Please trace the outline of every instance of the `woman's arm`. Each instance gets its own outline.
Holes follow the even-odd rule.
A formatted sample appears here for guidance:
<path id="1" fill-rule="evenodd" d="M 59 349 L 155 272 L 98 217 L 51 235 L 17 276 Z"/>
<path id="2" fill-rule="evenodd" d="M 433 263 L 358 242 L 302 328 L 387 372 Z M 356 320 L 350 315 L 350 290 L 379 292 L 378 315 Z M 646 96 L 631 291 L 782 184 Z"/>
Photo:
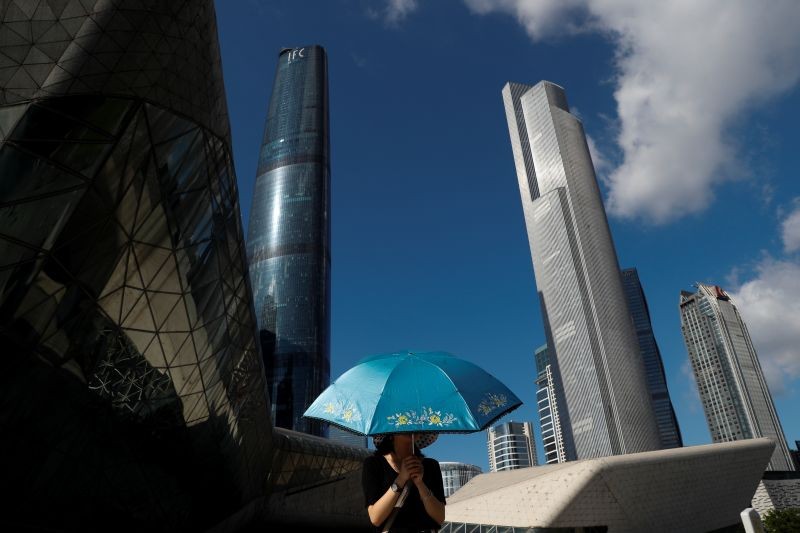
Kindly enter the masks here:
<path id="1" fill-rule="evenodd" d="M 384 523 L 391 513 L 400 496 L 401 492 L 395 492 L 389 487 L 383 495 L 373 504 L 367 507 L 370 520 L 373 525 L 378 526 Z M 407 458 L 403 462 L 395 482 L 401 489 L 410 481 L 411 477 L 419 475 L 421 478 L 422 465 L 418 458 L 412 456 Z"/>
<path id="2" fill-rule="evenodd" d="M 445 506 L 431 491 L 419 477 L 419 481 L 415 480 L 416 485 L 423 503 L 425 510 L 430 517 L 440 525 L 445 521 Z"/>
<path id="3" fill-rule="evenodd" d="M 391 486 L 381 497 L 381 498 L 367 508 L 369 517 L 372 524 L 377 527 L 384 523 L 391 513 L 401 493 L 392 491 Z M 396 481 L 397 485 L 401 485 L 400 481 Z"/>

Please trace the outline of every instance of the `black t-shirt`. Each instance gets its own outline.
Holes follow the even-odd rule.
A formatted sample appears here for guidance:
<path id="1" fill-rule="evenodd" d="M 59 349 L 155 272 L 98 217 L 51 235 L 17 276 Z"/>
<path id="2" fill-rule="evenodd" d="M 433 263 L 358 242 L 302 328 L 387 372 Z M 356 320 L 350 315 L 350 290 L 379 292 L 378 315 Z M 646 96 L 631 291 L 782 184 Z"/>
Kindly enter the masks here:
<path id="1" fill-rule="evenodd" d="M 371 455 L 364 460 L 363 466 L 362 483 L 365 499 L 365 506 L 368 507 L 378 501 L 386 492 L 397 477 L 398 473 L 391 467 L 385 457 L 378 455 Z M 401 528 L 438 529 L 442 526 L 427 514 L 415 484 L 408 480 L 409 493 L 403 506 L 397 514 L 392 527 Z M 436 460 L 429 458 L 423 458 L 423 482 L 438 500 L 445 504 L 443 482 L 439 464 Z"/>

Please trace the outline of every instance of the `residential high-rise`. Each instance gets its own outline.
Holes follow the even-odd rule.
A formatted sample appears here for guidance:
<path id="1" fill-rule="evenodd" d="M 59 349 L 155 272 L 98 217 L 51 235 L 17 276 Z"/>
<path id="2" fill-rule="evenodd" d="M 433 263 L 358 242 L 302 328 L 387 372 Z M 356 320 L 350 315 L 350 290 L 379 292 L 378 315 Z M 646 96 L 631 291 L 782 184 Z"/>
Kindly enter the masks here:
<path id="1" fill-rule="evenodd" d="M 581 459 L 659 449 L 660 444 L 657 427 L 647 388 L 644 368 L 623 289 L 617 258 L 581 121 L 570 113 L 564 90 L 555 84 L 543 81 L 534 86 L 509 83 L 502 89 L 526 225 L 551 361 L 557 368 L 563 386 L 564 408 L 562 427 L 568 459 Z"/>
<path id="2" fill-rule="evenodd" d="M 641 354 L 645 367 L 648 388 L 656 418 L 660 438 L 661 448 L 665 449 L 683 446 L 679 427 L 671 401 L 667 384 L 661 355 L 654 334 L 646 298 L 636 268 L 629 268 L 622 271 L 623 285 L 635 327 Z"/>
<path id="3" fill-rule="evenodd" d="M 561 425 L 560 412 L 556 393 L 559 387 L 555 368 L 550 364 L 547 345 L 543 345 L 535 351 L 535 359 L 537 371 L 536 383 L 537 387 L 537 406 L 539 414 L 541 431 L 546 464 L 566 462 L 566 453 Z"/>
<path id="4" fill-rule="evenodd" d="M 471 479 L 481 473 L 481 469 L 474 465 L 456 462 L 439 462 L 442 476 L 445 497 L 448 498 L 459 489 L 463 486 Z"/>
<path id="5" fill-rule="evenodd" d="M 247 248 L 251 281 L 273 418 L 276 426 L 321 436 L 326 432 L 322 423 L 301 417 L 305 410 L 329 383 L 330 237 L 330 214 L 327 61 L 324 49 L 319 46 L 304 46 L 280 51 L 267 117 L 254 190 L 248 230 Z"/>
<path id="6" fill-rule="evenodd" d="M 531 422 L 505 422 L 489 428 L 487 432 L 487 443 L 490 471 L 494 472 L 528 467 L 537 465 L 537 461 L 533 430 Z"/>
<path id="7" fill-rule="evenodd" d="M 768 470 L 794 470 L 792 458 L 753 344 L 746 326 L 733 302 L 725 291 L 718 286 L 698 283 L 696 292 L 681 291 L 679 304 L 682 332 L 694 373 L 713 443 L 761 437 L 767 437 L 775 441 L 776 446 L 769 464 Z"/>

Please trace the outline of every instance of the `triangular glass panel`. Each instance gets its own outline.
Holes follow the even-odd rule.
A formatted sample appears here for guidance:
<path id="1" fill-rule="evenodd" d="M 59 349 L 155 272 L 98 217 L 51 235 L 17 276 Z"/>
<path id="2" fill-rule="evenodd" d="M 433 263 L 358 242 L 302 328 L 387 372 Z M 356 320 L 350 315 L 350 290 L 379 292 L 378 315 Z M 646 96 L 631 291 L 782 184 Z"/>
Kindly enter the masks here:
<path id="1" fill-rule="evenodd" d="M 142 354 L 153 342 L 157 342 L 156 335 L 154 332 L 135 330 L 137 329 L 124 329 L 124 332 L 138 353 Z"/>
<path id="2" fill-rule="evenodd" d="M 75 189 L 65 192 L 53 191 L 53 196 L 33 199 L 26 201 L 19 201 L 9 206 L 0 208 L 0 226 L 4 235 L 22 242 L 33 248 L 50 249 L 62 231 L 65 223 L 69 218 L 84 191 L 83 189 Z"/>
<path id="3" fill-rule="evenodd" d="M 197 319 L 196 323 L 204 323 L 214 319 L 222 315 L 224 311 L 222 292 L 218 283 L 209 283 L 208 285 L 192 289 L 191 294 L 192 298 L 188 300 L 189 306 L 194 305 Z"/>
<path id="4" fill-rule="evenodd" d="M 69 45 L 69 41 L 61 41 L 63 42 L 44 43 L 38 42 L 37 46 L 52 62 L 56 62 L 62 55 L 66 50 Z"/>
<path id="5" fill-rule="evenodd" d="M 32 258 L 36 255 L 36 250 L 11 241 L 7 240 L 0 236 L 0 269 L 26 261 Z M 9 206 L 11 207 L 0 208 L 0 227 L 5 234 L 10 233 L 5 225 L 7 221 L 14 225 L 18 219 L 15 212 L 21 210 L 16 206 Z M 23 222 L 24 227 L 26 222 L 32 222 L 33 216 Z M 3 290 L 0 290 L 1 295 Z"/>
<path id="6" fill-rule="evenodd" d="M 130 251 L 130 244 L 126 244 L 120 248 L 119 253 L 118 260 L 112 272 L 108 277 L 105 285 L 100 294 L 100 298 L 122 287 L 125 282 L 127 264 Z"/>
<path id="7" fill-rule="evenodd" d="M 149 286 L 153 287 L 162 288 L 159 290 L 168 290 L 172 292 L 183 292 L 185 285 L 184 281 L 178 274 L 175 260 L 173 255 L 171 255 L 151 281 Z"/>
<path id="8" fill-rule="evenodd" d="M 187 244 L 205 240 L 211 238 L 213 218 L 208 195 L 205 189 L 193 192 L 170 197 L 173 215 L 178 219 L 182 244 Z"/>
<path id="9" fill-rule="evenodd" d="M 193 331 L 192 335 L 197 359 L 200 360 L 211 356 L 212 352 L 211 346 L 208 341 L 207 332 L 202 328 Z"/>
<path id="10" fill-rule="evenodd" d="M 155 338 L 142 354 L 147 362 L 155 368 L 166 368 L 166 363 L 161 346 L 158 338 Z"/>
<path id="11" fill-rule="evenodd" d="M 177 137 L 183 137 L 190 133 L 195 133 L 198 129 L 197 125 L 170 112 L 156 107 L 146 103 L 147 115 L 154 144 L 161 144 L 168 141 L 174 142 Z M 194 140 L 194 136 L 190 136 L 181 143 L 184 148 L 184 150 L 174 154 L 170 154 L 168 149 L 163 149 L 161 153 L 164 157 L 160 158 L 161 162 L 169 155 L 172 159 L 173 163 L 178 160 L 182 159 L 185 152 L 185 148 Z"/>
<path id="12" fill-rule="evenodd" d="M 143 180 L 142 168 L 146 168 L 149 156 L 149 140 L 147 136 L 142 114 L 137 114 L 137 118 L 132 121 L 112 153 L 107 159 L 102 171 L 96 176 L 93 185 L 104 198 L 114 205 L 118 204 L 138 175 L 139 182 Z M 132 226 L 129 232 L 133 232 Z"/>
<path id="13" fill-rule="evenodd" d="M 45 314 L 50 313 L 56 308 L 58 301 L 62 299 L 66 290 L 66 286 L 51 279 L 44 274 L 40 274 L 36 279 L 35 283 L 20 300 L 14 312 L 15 317 L 30 315 L 31 311 L 35 313 L 40 312 Z"/>
<path id="14" fill-rule="evenodd" d="M 22 104 L 13 106 L 1 107 L 0 110 L 0 136 L 5 137 L 10 136 L 14 128 L 20 117 L 24 114 L 28 107 L 28 104 Z"/>
<path id="15" fill-rule="evenodd" d="M 45 194 L 51 195 L 59 191 L 67 191 L 74 188 L 85 186 L 85 181 L 71 174 L 65 173 L 41 160 L 19 151 L 12 146 L 6 145 L 0 151 L 0 167 L 4 170 L 0 180 L 0 204 L 27 199 L 32 199 Z"/>
<path id="16" fill-rule="evenodd" d="M 65 9 L 70 2 L 70 0 L 47 0 L 47 3 L 51 10 L 55 18 L 60 18 Z"/>
<path id="17" fill-rule="evenodd" d="M 126 286 L 123 289 L 123 298 L 121 307 L 119 324 L 122 324 L 140 300 L 144 298 L 144 291 Z"/>
<path id="18" fill-rule="evenodd" d="M 123 298 L 123 288 L 118 289 L 118 290 L 111 292 L 100 298 L 97 303 L 102 308 L 115 324 L 119 324 L 121 320 L 121 309 Z"/>
<path id="19" fill-rule="evenodd" d="M 50 58 L 45 54 L 36 46 L 32 46 L 24 60 L 25 66 L 30 66 L 35 64 L 39 64 L 43 63 L 47 64 L 51 63 Z"/>
<path id="20" fill-rule="evenodd" d="M 198 393 L 182 398 L 184 405 L 184 417 L 188 426 L 190 426 L 200 422 L 208 418 L 208 409 L 205 401 L 205 397 L 203 393 Z"/>
<path id="21" fill-rule="evenodd" d="M 9 80 L 4 84 L 10 89 L 16 89 L 18 93 L 20 89 L 38 89 L 38 85 L 23 68 L 19 68 Z"/>
<path id="22" fill-rule="evenodd" d="M 129 313 L 123 320 L 122 326 L 128 328 L 133 328 L 156 332 L 156 327 L 148 303 L 146 296 L 138 299 Z"/>
<path id="23" fill-rule="evenodd" d="M 124 247 L 120 248 L 108 245 L 103 236 L 97 235 L 94 247 L 87 246 L 81 250 L 75 249 L 75 258 L 71 257 L 66 253 L 62 254 L 62 251 L 67 252 L 73 251 L 68 248 L 60 250 L 52 255 L 70 269 L 84 289 L 95 295 L 100 294 L 107 285 L 110 278 L 121 265 L 121 260 L 126 253 Z M 85 253 L 84 257 L 80 257 L 79 253 Z"/>
<path id="24" fill-rule="evenodd" d="M 202 379 L 199 369 L 199 365 L 195 364 L 191 364 L 186 366 L 170 367 L 170 373 L 173 378 L 178 394 L 182 397 L 203 391 Z"/>
<path id="25" fill-rule="evenodd" d="M 214 252 L 213 242 L 209 240 L 199 242 L 176 251 L 176 256 L 181 273 L 186 276 L 189 286 L 193 288 L 204 285 L 213 281 L 217 281 L 219 277 L 216 258 Z"/>
<path id="26" fill-rule="evenodd" d="M 137 242 L 134 245 L 137 260 L 144 285 L 149 290 L 155 290 L 176 292 L 180 292 L 180 286 L 159 286 L 152 284 L 153 280 L 159 272 L 171 258 L 171 252 L 167 249 Z"/>
<path id="27" fill-rule="evenodd" d="M 172 248 L 173 244 L 170 232 L 170 227 L 164 212 L 163 204 L 158 204 L 149 213 L 137 220 L 138 226 L 133 237 L 135 240 L 157 246 Z"/>
<path id="28" fill-rule="evenodd" d="M 73 18 L 72 17 L 68 18 L 60 18 L 59 22 L 66 32 L 69 37 L 69 39 L 73 39 L 78 33 L 83 26 L 86 19 L 77 17 Z M 78 4 L 76 2 L 71 2 L 70 5 Z"/>
<path id="29" fill-rule="evenodd" d="M 16 65 L 21 65 L 33 45 L 26 43 L 25 44 L 15 45 L 14 46 L 8 45 L 3 47 L 3 54 L 15 62 Z M 12 67 L 1 70 L 0 73 L 0 80 L 7 85 L 20 68 L 15 69 Z"/>
<path id="30" fill-rule="evenodd" d="M 216 351 L 227 344 L 228 337 L 227 334 L 227 323 L 225 320 L 223 315 L 217 319 L 213 320 L 205 325 L 208 337 L 208 340 L 212 347 L 212 350 Z"/>
<path id="31" fill-rule="evenodd" d="M 152 313 L 158 330 L 163 331 L 189 331 L 188 323 L 185 320 L 185 309 L 183 308 L 181 295 L 169 293 L 153 292 L 148 291 L 147 295 Z M 175 316 L 173 321 L 178 323 L 173 328 L 167 319 Z M 181 322 L 183 322 L 184 327 L 179 327 Z M 182 314 L 183 320 L 180 319 Z"/>
<path id="32" fill-rule="evenodd" d="M 34 20 L 31 22 L 32 38 L 32 42 L 56 42 L 68 40 L 70 38 L 63 29 L 59 25 L 59 30 L 52 32 L 50 31 L 56 26 L 58 26 L 55 20 Z"/>
<path id="33" fill-rule="evenodd" d="M 160 332 L 159 335 L 167 364 L 170 367 L 194 362 L 196 358 L 194 347 L 190 333 L 176 332 Z"/>
<path id="34" fill-rule="evenodd" d="M 16 2 L 10 2 L 7 6 L 4 19 L 5 22 L 18 21 L 28 20 L 31 16 L 25 12 L 18 6 Z"/>

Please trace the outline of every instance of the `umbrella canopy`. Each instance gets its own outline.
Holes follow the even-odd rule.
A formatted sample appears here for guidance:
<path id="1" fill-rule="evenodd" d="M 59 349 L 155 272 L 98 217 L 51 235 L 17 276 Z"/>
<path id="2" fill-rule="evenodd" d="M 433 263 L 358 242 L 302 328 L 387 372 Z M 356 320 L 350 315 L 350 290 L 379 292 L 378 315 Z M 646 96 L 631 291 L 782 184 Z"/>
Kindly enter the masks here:
<path id="1" fill-rule="evenodd" d="M 365 435 L 430 432 L 445 433 L 469 433 L 484 429 L 505 414 L 521 405 L 519 398 L 497 379 L 476 365 L 445 352 L 410 352 L 406 351 L 367 357 L 334 381 L 312 404 L 304 413 L 305 417 L 326 421 L 349 431 Z"/>

